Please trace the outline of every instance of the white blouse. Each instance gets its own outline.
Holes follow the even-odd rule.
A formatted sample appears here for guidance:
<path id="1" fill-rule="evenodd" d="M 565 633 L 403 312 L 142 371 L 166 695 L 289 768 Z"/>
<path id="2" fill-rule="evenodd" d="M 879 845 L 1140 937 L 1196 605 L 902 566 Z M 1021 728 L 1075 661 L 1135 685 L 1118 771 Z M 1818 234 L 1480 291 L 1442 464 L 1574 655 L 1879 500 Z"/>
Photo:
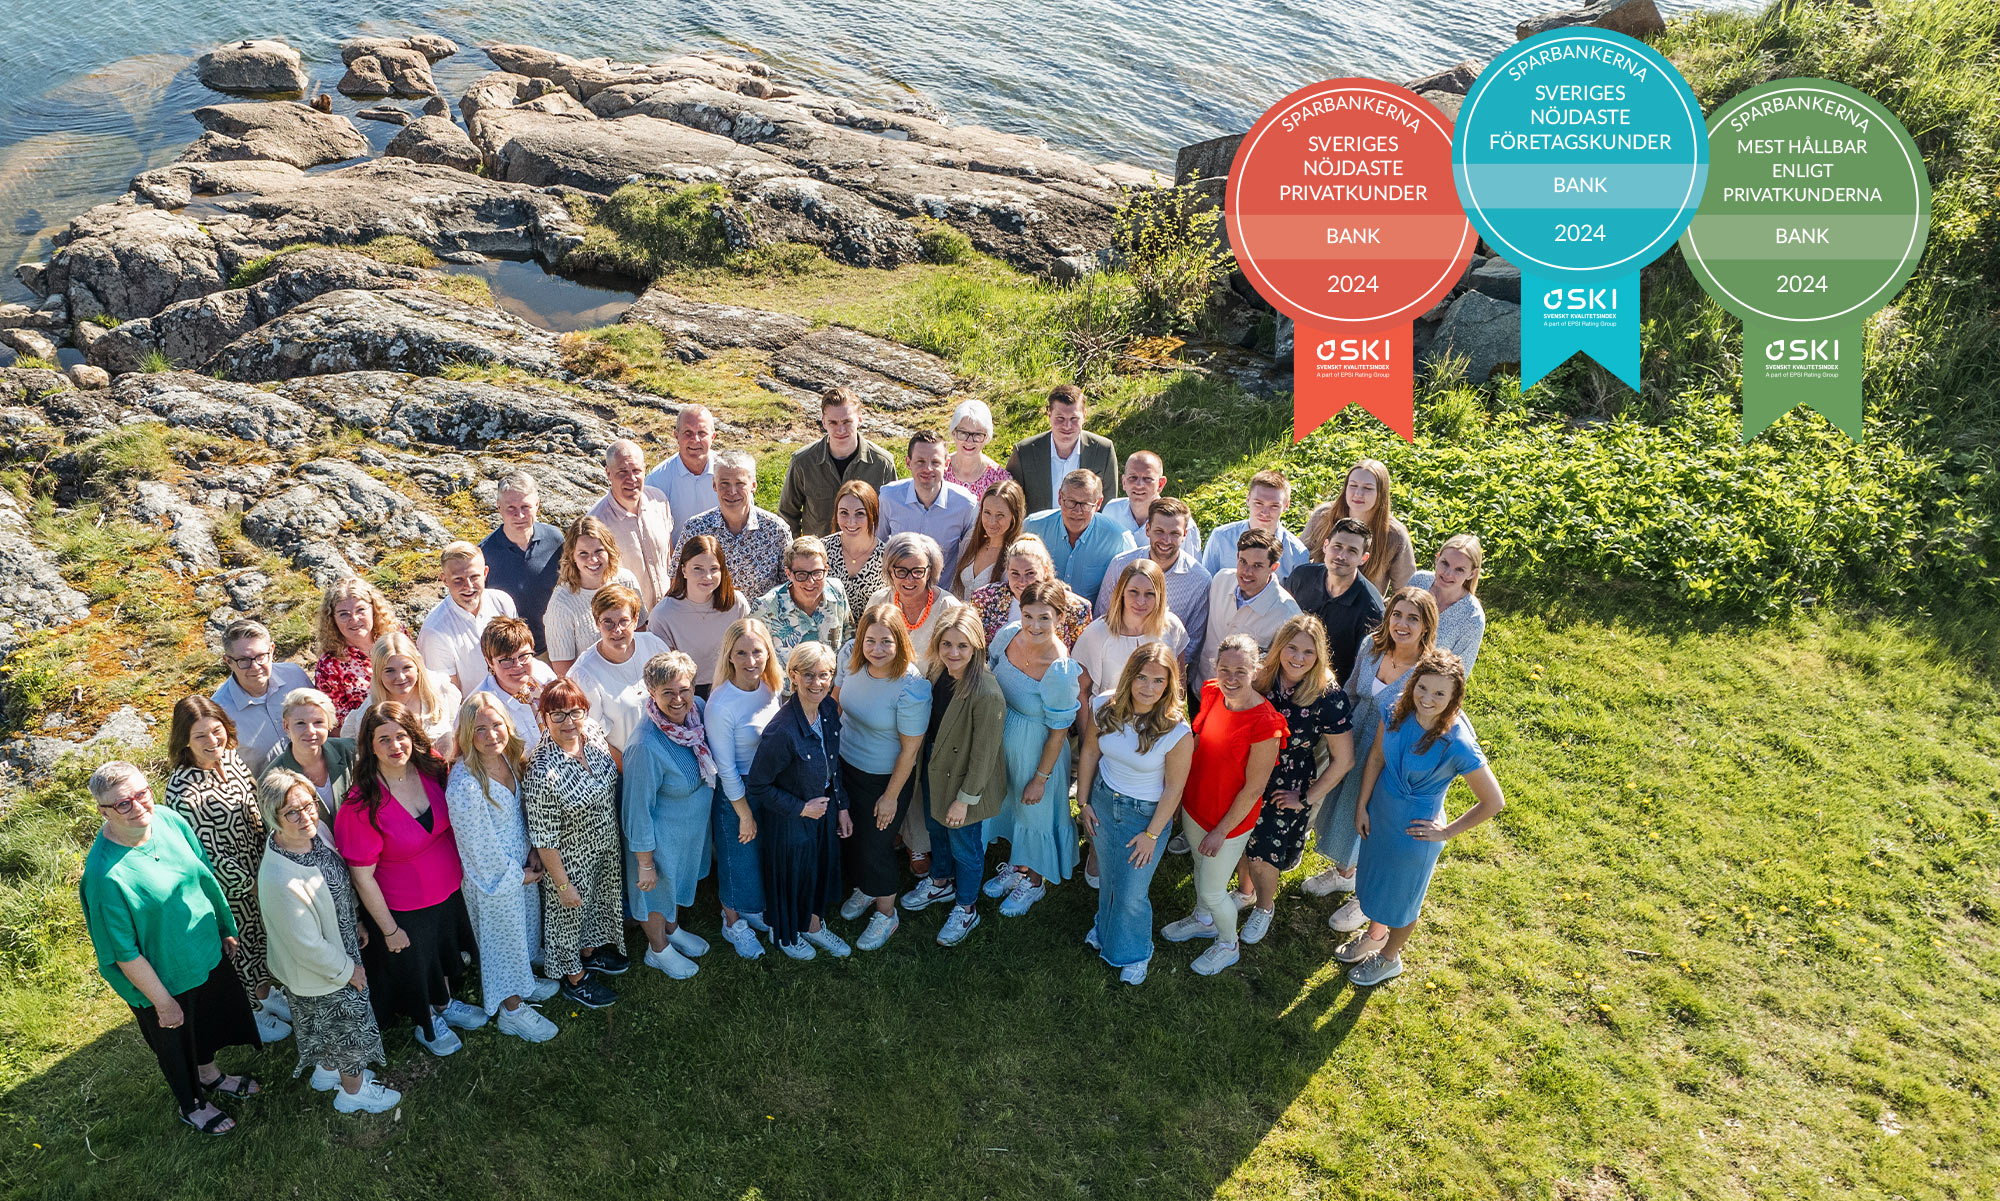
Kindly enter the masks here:
<path id="1" fill-rule="evenodd" d="M 746 798 L 745 779 L 763 731 L 779 710 L 783 699 L 761 682 L 755 691 L 745 692 L 727 680 L 713 688 L 705 709 L 704 719 L 725 798 L 733 802 Z"/>
<path id="2" fill-rule="evenodd" d="M 608 743 L 622 754 L 639 727 L 647 694 L 643 684 L 644 667 L 648 660 L 671 649 L 664 641 L 650 633 L 642 631 L 634 635 L 634 650 L 625 662 L 614 664 L 604 658 L 597 644 L 580 654 L 566 677 L 579 686 L 589 701 L 591 714 L 603 726 Z"/>
<path id="3" fill-rule="evenodd" d="M 600 635 L 591 614 L 591 604 L 599 589 L 573 589 L 559 584 L 552 593 L 544 617 L 544 629 L 548 659 L 555 662 L 572 661 L 597 641 Z M 639 582 L 630 570 L 622 567 L 604 586 L 615 584 L 639 591 Z"/>
<path id="4" fill-rule="evenodd" d="M 1107 787 L 1140 801 L 1156 803 L 1162 798 L 1167 754 L 1192 731 L 1184 720 L 1157 740 L 1149 751 L 1140 753 L 1137 732 L 1129 726 L 1110 734 L 1100 733 L 1097 738 L 1100 756 L 1098 771 Z M 1112 700 L 1113 693 L 1106 691 L 1093 698 L 1092 718 Z"/>
<path id="5" fill-rule="evenodd" d="M 1104 617 L 1093 620 L 1078 637 L 1070 653 L 1089 674 L 1092 689 L 1108 692 L 1114 691 L 1127 662 L 1142 645 L 1156 641 L 1165 643 L 1178 661 L 1188 643 L 1184 625 L 1176 615 L 1169 613 L 1161 635 L 1113 635 Z"/>

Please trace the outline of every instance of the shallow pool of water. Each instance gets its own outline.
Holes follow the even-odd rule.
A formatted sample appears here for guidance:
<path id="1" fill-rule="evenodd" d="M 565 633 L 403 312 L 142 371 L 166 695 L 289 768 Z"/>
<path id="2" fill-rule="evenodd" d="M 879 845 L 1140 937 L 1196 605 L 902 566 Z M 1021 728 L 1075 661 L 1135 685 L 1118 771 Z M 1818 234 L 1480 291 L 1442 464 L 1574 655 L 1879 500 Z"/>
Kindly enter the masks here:
<path id="1" fill-rule="evenodd" d="M 442 269 L 449 273 L 478 276 L 488 282 L 496 307 L 556 333 L 585 329 L 616 322 L 636 299 L 641 289 L 639 284 L 616 277 L 591 274 L 571 277 L 548 271 L 536 260 L 491 259 L 479 264 L 449 264 Z"/>

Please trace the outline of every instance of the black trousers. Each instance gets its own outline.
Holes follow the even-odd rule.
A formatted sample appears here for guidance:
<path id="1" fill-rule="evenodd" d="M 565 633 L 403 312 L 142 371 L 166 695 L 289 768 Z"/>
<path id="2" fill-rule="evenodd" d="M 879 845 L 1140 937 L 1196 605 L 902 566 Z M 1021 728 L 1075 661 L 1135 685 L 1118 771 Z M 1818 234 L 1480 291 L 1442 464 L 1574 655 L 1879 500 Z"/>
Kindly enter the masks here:
<path id="1" fill-rule="evenodd" d="M 185 1015 L 181 1025 L 171 1029 L 161 1027 L 155 1006 L 132 1007 L 140 1032 L 150 1046 L 183 1114 L 191 1113 L 204 1103 L 197 1067 L 212 1061 L 220 1049 L 230 1046 L 261 1047 L 261 1041 L 246 992 L 235 970 L 225 955 L 202 984 L 173 996 Z"/>

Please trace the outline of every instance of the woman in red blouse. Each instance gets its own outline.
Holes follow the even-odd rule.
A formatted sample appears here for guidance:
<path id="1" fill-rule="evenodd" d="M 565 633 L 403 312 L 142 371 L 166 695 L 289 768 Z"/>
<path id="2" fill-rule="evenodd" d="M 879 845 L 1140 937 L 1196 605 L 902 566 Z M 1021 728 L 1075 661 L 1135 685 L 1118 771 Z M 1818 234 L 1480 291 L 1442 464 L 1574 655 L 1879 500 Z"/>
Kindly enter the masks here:
<path id="1" fill-rule="evenodd" d="M 314 686 L 333 700 L 336 710 L 332 728 L 337 729 L 348 713 L 364 704 L 371 682 L 371 653 L 378 638 L 401 627 L 388 601 L 376 588 L 359 578 L 347 576 L 327 588 L 319 608 L 317 644 L 319 655 L 313 671 Z"/>
<path id="2" fill-rule="evenodd" d="M 1194 914 L 1168 925 L 1162 933 L 1169 942 L 1211 937 L 1215 941 L 1190 966 L 1199 974 L 1212 975 L 1236 963 L 1240 956 L 1237 934 L 1237 909 L 1227 886 L 1256 825 L 1264 793 L 1288 730 L 1285 720 L 1252 683 L 1260 665 L 1260 652 L 1253 638 L 1237 633 L 1224 639 L 1216 652 L 1216 677 L 1203 685 L 1200 709 L 1192 724 L 1196 741 L 1182 800 L 1183 834 L 1193 851 Z"/>
<path id="3" fill-rule="evenodd" d="M 465 972 L 462 952 L 474 952 L 477 945 L 460 889 L 463 873 L 445 799 L 446 765 L 432 750 L 421 723 L 401 704 L 386 700 L 368 711 L 361 724 L 354 786 L 333 821 L 336 847 L 346 862 L 370 932 L 361 949 L 377 1023 L 385 1029 L 397 1021 L 413 1024 L 418 1041 L 435 1055 L 449 1055 L 463 1045 L 451 1028 L 474 1029 L 486 1023 L 486 1011 L 452 997 Z"/>

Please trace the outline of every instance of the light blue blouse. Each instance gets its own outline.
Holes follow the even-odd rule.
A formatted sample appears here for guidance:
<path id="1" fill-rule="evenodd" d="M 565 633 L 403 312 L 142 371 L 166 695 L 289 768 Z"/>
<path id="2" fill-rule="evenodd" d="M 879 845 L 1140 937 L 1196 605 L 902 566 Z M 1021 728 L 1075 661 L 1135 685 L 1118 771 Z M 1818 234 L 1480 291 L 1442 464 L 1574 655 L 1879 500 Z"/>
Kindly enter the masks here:
<path id="1" fill-rule="evenodd" d="M 859 770 L 877 775 L 892 773 L 901 750 L 900 736 L 922 736 L 927 732 L 931 705 L 931 686 L 912 663 L 901 677 L 882 680 L 871 675 L 865 662 L 859 672 L 848 669 L 854 647 L 851 640 L 841 647 L 836 679 L 844 719 L 838 757 Z"/>
<path id="2" fill-rule="evenodd" d="M 760 683 L 755 691 L 745 692 L 726 681 L 713 689 L 704 711 L 711 753 L 717 765 L 721 789 L 726 801 L 746 800 L 745 778 L 764 730 L 781 706 L 783 698 L 773 694 L 769 687 Z"/>

